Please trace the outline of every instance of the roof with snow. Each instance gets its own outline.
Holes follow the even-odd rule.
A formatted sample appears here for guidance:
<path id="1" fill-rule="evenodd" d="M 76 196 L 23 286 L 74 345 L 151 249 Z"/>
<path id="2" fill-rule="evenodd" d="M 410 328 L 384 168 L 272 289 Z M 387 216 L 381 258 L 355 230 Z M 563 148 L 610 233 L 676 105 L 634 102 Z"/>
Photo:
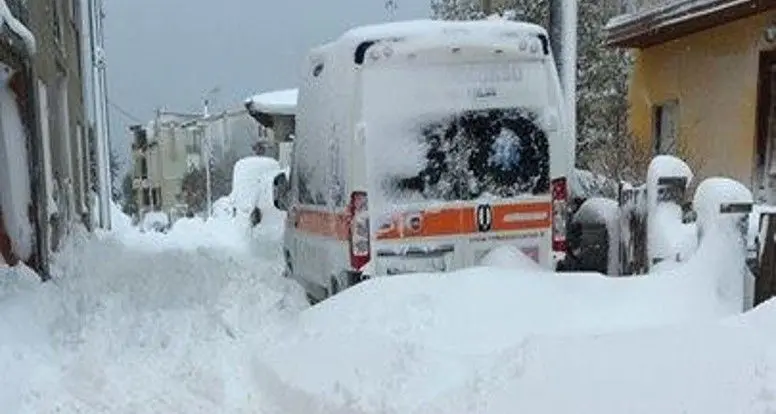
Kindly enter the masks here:
<path id="1" fill-rule="evenodd" d="M 609 21 L 606 27 L 608 44 L 612 46 L 643 48 L 662 43 L 695 33 L 776 8 L 776 2 L 755 0 L 660 0 L 647 3 L 644 7 L 640 2 L 626 1 L 626 13 L 615 17 Z"/>
<path id="2" fill-rule="evenodd" d="M 2 30 L 4 31 L 8 29 L 22 40 L 25 50 L 29 56 L 36 53 L 36 41 L 34 36 L 30 30 L 13 15 L 5 0 L 0 0 L 0 24 L 2 24 Z"/>
<path id="3" fill-rule="evenodd" d="M 422 19 L 360 26 L 349 30 L 341 36 L 340 40 L 352 40 L 361 41 L 365 39 L 371 39 L 396 36 L 419 36 L 443 33 L 449 30 L 461 31 L 472 30 L 482 31 L 495 30 L 518 30 L 536 33 L 546 34 L 546 30 L 540 26 L 532 23 L 502 20 L 451 21 Z"/>
<path id="4" fill-rule="evenodd" d="M 245 102 L 247 109 L 252 113 L 263 113 L 275 115 L 295 115 L 297 102 L 298 89 L 285 89 L 258 94 L 248 98 Z"/>

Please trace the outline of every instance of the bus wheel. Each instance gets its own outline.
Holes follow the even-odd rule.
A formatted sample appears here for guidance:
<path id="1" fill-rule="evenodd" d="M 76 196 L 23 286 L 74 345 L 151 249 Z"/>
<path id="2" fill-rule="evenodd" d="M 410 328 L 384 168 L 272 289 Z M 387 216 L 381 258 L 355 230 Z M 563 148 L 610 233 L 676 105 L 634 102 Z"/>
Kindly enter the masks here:
<path id="1" fill-rule="evenodd" d="M 306 293 L 306 298 L 309 305 L 312 306 L 316 305 L 316 304 L 320 302 L 314 296 L 309 293 Z"/>

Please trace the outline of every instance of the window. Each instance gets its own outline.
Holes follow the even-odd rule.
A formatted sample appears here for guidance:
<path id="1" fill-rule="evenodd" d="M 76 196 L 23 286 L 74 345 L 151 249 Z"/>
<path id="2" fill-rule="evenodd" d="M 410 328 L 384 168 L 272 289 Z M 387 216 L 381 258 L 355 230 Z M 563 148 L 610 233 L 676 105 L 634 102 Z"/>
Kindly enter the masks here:
<path id="1" fill-rule="evenodd" d="M 147 179 L 148 175 L 148 171 L 147 160 L 144 156 L 140 160 L 140 174 L 142 179 Z"/>
<path id="2" fill-rule="evenodd" d="M 155 200 L 154 207 L 156 210 L 160 210 L 162 206 L 162 204 L 161 189 L 157 187 L 158 188 L 154 188 L 154 198 Z"/>
<path id="3" fill-rule="evenodd" d="M 140 191 L 142 191 L 142 197 L 141 204 L 144 208 L 145 207 L 149 206 L 150 202 L 150 191 L 148 188 L 144 188 Z"/>
<path id="4" fill-rule="evenodd" d="M 517 197 L 526 194 L 546 194 L 550 188 L 550 157 L 548 136 L 538 121 L 538 113 L 524 108 L 493 108 L 485 110 L 470 110 L 453 113 L 440 119 L 426 121 L 409 129 L 420 132 L 416 138 L 423 153 L 424 165 L 417 173 L 408 177 L 401 167 L 402 174 L 387 173 L 380 179 L 386 187 L 385 197 L 397 203 L 409 200 L 441 200 L 446 201 L 473 200 L 485 194 L 505 198 Z M 397 152 L 392 154 L 382 154 L 377 162 L 399 165 L 406 152 Z"/>
<path id="5" fill-rule="evenodd" d="M 653 110 L 653 126 L 654 150 L 656 154 L 675 154 L 677 150 L 678 128 L 679 105 L 677 100 L 671 100 L 655 106 Z"/>

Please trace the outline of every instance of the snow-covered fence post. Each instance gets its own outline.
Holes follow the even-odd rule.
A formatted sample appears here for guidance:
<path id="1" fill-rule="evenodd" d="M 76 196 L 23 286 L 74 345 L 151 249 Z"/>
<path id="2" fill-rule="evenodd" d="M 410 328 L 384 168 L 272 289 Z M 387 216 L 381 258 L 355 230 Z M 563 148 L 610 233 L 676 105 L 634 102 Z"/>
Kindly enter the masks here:
<path id="1" fill-rule="evenodd" d="M 756 251 L 757 263 L 757 272 L 755 284 L 755 291 L 754 304 L 755 306 L 775 296 L 776 296 L 776 213 L 768 212 L 760 215 L 759 232 L 757 240 L 757 247 Z"/>
<path id="2" fill-rule="evenodd" d="M 709 263 L 709 268 L 717 271 L 720 276 L 717 291 L 720 296 L 730 303 L 740 304 L 739 310 L 746 310 L 753 305 L 754 283 L 753 277 L 746 264 L 748 219 L 752 209 L 753 199 L 752 193 L 742 184 L 729 178 L 710 178 L 705 180 L 698 186 L 693 202 L 694 208 L 698 215 L 697 228 L 699 241 L 715 256 L 708 258 L 720 263 Z M 723 270 L 727 268 L 738 270 L 727 272 Z"/>
<path id="3" fill-rule="evenodd" d="M 689 166 L 681 160 L 675 157 L 667 155 L 659 155 L 652 160 L 649 166 L 647 174 L 647 245 L 648 265 L 650 269 L 657 264 L 666 261 L 682 262 L 684 258 L 683 254 L 687 253 L 688 236 L 684 231 L 687 227 L 683 222 L 683 215 L 682 206 L 687 188 L 693 178 L 693 174 Z"/>
<path id="4" fill-rule="evenodd" d="M 620 236 L 618 254 L 621 269 L 620 275 L 628 275 L 645 273 L 647 268 L 646 257 L 646 186 L 633 187 L 625 183 L 620 183 L 618 191 L 618 201 L 620 212 Z"/>

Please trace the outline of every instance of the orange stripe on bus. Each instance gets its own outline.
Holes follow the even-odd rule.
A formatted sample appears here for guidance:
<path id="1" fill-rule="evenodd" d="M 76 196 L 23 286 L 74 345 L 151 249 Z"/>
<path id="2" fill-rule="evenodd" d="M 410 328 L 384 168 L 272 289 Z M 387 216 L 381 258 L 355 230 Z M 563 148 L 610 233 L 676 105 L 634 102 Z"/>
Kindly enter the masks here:
<path id="1" fill-rule="evenodd" d="M 477 221 L 477 207 L 470 207 L 454 208 L 416 213 L 397 214 L 384 229 L 378 229 L 377 238 L 381 240 L 422 237 L 433 237 L 470 234 L 479 232 Z M 547 202 L 524 203 L 491 206 L 492 222 L 489 232 L 522 231 L 547 228 L 551 226 L 551 204 Z M 410 227 L 408 221 L 413 215 L 420 216 L 420 226 L 417 230 Z"/>
<path id="2" fill-rule="evenodd" d="M 331 237 L 340 240 L 347 240 L 349 232 L 348 223 L 348 216 L 344 213 L 338 213 L 315 210 L 298 209 L 290 213 L 293 216 L 290 218 L 294 223 L 295 228 L 300 231 L 326 237 Z"/>
<path id="3" fill-rule="evenodd" d="M 493 206 L 493 220 L 492 231 L 513 231 L 537 229 L 550 227 L 552 218 L 552 207 L 551 203 L 545 202 L 537 202 L 533 203 L 528 203 L 505 205 L 499 205 Z"/>
<path id="4" fill-rule="evenodd" d="M 453 208 L 412 213 L 399 213 L 383 228 L 377 230 L 377 239 L 382 240 L 409 238 L 450 236 L 471 234 L 479 232 L 477 221 L 477 206 Z M 547 228 L 551 226 L 551 204 L 547 202 L 534 202 L 491 206 L 492 212 L 492 223 L 489 232 L 522 231 Z M 349 218 L 346 212 L 330 212 L 317 210 L 297 209 L 289 213 L 297 230 L 312 234 L 344 241 L 349 238 Z M 414 216 L 420 217 L 420 226 L 414 230 L 409 224 L 409 219 Z M 373 220 L 373 225 L 378 224 Z"/>

